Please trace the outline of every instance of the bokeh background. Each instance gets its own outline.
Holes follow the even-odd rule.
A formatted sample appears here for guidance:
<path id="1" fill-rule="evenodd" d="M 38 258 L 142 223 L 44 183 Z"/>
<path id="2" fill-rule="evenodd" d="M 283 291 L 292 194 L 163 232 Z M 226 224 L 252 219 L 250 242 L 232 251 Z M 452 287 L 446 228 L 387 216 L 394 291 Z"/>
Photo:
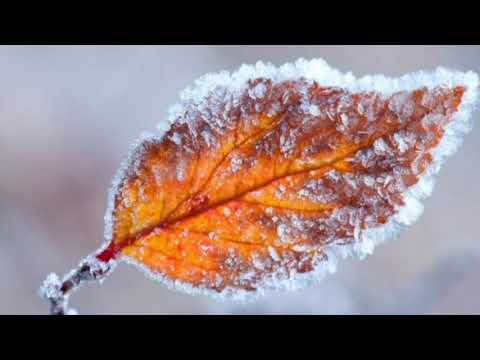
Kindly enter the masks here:
<path id="1" fill-rule="evenodd" d="M 63 273 L 76 265 L 79 259 L 97 248 L 103 239 L 103 219 L 108 188 L 112 177 L 133 140 L 144 130 L 153 130 L 157 123 L 164 120 L 168 106 L 177 101 L 178 92 L 204 73 L 222 70 L 234 70 L 242 64 L 265 60 L 278 65 L 302 57 L 321 57 L 342 71 L 352 71 L 358 76 L 370 73 L 383 73 L 392 77 L 420 69 L 431 69 L 441 65 L 462 70 L 480 71 L 480 46 L 0 46 L 0 314 L 44 314 L 48 312 L 48 304 L 37 296 L 38 287 L 48 272 Z M 224 302 L 177 293 L 147 279 L 135 268 L 122 263 L 103 285 L 91 285 L 74 294 L 71 303 L 83 314 L 423 314 L 480 314 L 480 114 L 474 113 L 474 128 L 457 154 L 446 163 L 439 177 L 432 197 L 425 202 L 426 209 L 419 221 L 396 240 L 380 245 L 373 255 L 362 261 L 352 259 L 342 262 L 337 273 L 326 278 L 320 286 L 293 293 L 280 293 L 246 305 Z"/>

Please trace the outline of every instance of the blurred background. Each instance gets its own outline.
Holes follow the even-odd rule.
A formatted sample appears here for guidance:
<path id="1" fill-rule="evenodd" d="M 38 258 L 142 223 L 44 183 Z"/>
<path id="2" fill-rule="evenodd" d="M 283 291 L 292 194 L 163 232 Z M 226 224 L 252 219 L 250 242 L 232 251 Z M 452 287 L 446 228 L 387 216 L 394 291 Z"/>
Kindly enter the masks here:
<path id="1" fill-rule="evenodd" d="M 79 259 L 96 249 L 103 240 L 103 219 L 110 182 L 130 144 L 142 131 L 154 130 L 157 123 L 164 120 L 168 106 L 177 101 L 179 91 L 206 72 L 237 69 L 241 64 L 264 60 L 278 65 L 300 58 L 322 57 L 331 65 L 359 76 L 369 73 L 383 73 L 390 76 L 441 65 L 464 71 L 469 70 L 480 72 L 480 46 L 0 46 L 0 314 L 48 314 L 48 304 L 37 296 L 38 287 L 49 272 L 64 273 L 76 265 Z M 459 151 L 442 169 L 432 197 L 426 201 L 424 214 L 417 223 L 397 239 L 379 246 L 373 255 L 362 261 L 353 259 L 341 262 L 338 273 L 326 278 L 320 286 L 293 293 L 280 293 L 249 304 L 223 303 L 200 296 L 194 297 L 177 293 L 147 279 L 135 268 L 122 263 L 103 285 L 90 285 L 72 296 L 71 305 L 84 314 L 424 314 L 480 314 L 480 231 L 476 228 L 480 223 L 480 114 L 474 113 L 474 128 Z"/>

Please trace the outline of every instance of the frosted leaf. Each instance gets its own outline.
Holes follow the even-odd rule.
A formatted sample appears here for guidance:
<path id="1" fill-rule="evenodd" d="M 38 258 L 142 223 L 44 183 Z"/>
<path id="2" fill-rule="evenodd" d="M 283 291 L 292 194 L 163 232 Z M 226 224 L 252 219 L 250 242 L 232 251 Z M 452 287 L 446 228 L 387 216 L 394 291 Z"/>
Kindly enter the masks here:
<path id="1" fill-rule="evenodd" d="M 470 115 L 477 99 L 478 77 L 474 72 L 463 73 L 440 68 L 432 72 L 419 72 L 393 79 L 378 74 L 357 79 L 352 73 L 343 74 L 320 59 L 301 60 L 278 67 L 271 64 L 242 65 L 238 71 L 204 75 L 180 94 L 180 103 L 172 107 L 156 133 L 146 135 L 137 141 L 112 182 L 105 220 L 105 243 L 96 255 L 102 261 L 123 261 L 134 264 L 152 278 L 172 288 L 193 294 L 208 294 L 218 298 L 242 299 L 271 290 L 300 288 L 319 281 L 325 274 L 335 271 L 339 258 L 370 255 L 377 244 L 393 237 L 405 226 L 412 225 L 424 209 L 420 201 L 431 193 L 433 184 L 432 176 L 437 173 L 446 157 L 453 153 L 471 127 Z M 54 294 L 59 280 L 51 277 L 45 293 Z M 457 87 L 461 88 L 461 104 L 456 109 Z"/>

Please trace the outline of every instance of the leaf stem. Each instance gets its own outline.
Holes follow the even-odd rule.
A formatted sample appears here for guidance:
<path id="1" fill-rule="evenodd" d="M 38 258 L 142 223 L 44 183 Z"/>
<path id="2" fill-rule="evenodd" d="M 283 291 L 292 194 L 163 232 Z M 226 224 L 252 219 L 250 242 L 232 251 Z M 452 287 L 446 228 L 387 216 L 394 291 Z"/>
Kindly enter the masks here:
<path id="1" fill-rule="evenodd" d="M 76 310 L 68 307 L 68 302 L 70 294 L 85 284 L 98 281 L 101 283 L 113 270 L 115 263 L 113 260 L 106 262 L 99 259 L 94 254 L 81 261 L 77 268 L 74 269 L 65 275 L 61 281 L 56 273 L 49 274 L 43 283 L 40 289 L 40 296 L 50 302 L 50 315 L 72 315 L 77 314 Z"/>

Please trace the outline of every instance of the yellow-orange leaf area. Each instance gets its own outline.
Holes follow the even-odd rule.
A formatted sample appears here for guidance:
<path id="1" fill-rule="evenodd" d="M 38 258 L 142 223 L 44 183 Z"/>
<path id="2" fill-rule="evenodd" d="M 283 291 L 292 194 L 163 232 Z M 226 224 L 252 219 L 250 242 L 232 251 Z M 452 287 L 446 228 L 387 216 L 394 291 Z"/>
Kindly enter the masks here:
<path id="1" fill-rule="evenodd" d="M 300 80 L 273 84 L 270 80 L 259 79 L 250 82 L 248 89 L 235 99 L 227 94 L 211 96 L 200 105 L 191 105 L 160 140 L 144 141 L 116 193 L 113 215 L 113 234 L 110 246 L 98 257 L 104 261 L 121 254 L 172 280 L 179 280 L 192 286 L 221 292 L 225 289 L 255 290 L 267 279 L 286 279 L 295 274 L 313 271 L 316 265 L 328 259 L 325 249 L 333 244 L 340 246 L 362 241 L 362 233 L 367 229 L 382 226 L 404 205 L 404 192 L 417 183 L 432 161 L 432 151 L 439 143 L 449 122 L 460 105 L 465 89 L 461 87 L 428 89 L 423 88 L 410 92 L 400 92 L 387 97 L 371 92 L 354 94 L 338 88 L 327 88 Z M 257 98 L 253 90 L 262 86 L 262 98 Z"/>

